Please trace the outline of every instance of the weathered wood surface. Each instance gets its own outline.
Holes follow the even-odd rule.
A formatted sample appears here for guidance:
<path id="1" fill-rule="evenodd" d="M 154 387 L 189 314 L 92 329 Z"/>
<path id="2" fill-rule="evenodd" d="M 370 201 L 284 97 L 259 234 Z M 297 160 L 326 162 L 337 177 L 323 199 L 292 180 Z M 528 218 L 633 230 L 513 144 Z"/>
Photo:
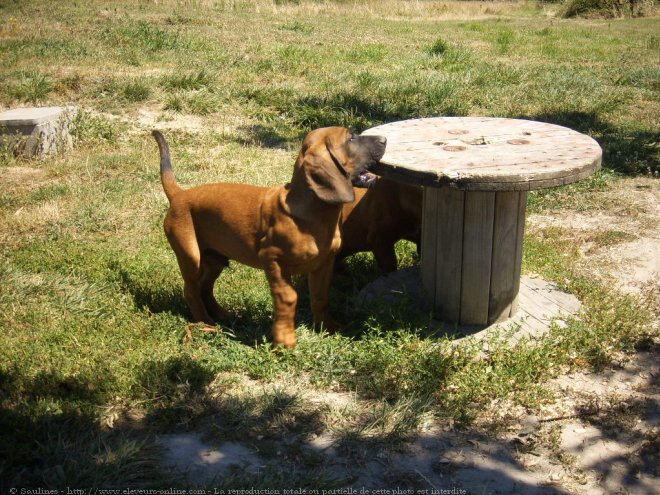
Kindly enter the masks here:
<path id="1" fill-rule="evenodd" d="M 488 318 L 490 302 L 489 293 L 490 287 L 495 204 L 496 193 L 492 192 L 477 193 L 467 192 L 465 196 L 464 225 L 472 228 L 465 228 L 463 234 L 463 256 L 462 267 L 460 320 L 461 324 L 488 324 Z"/>
<path id="2" fill-rule="evenodd" d="M 525 219 L 526 193 L 510 192 L 498 192 L 496 195 L 492 258 L 491 262 L 492 266 L 489 295 L 489 311 L 488 322 L 493 323 L 506 320 L 516 312 L 519 286 L 522 253 L 523 233 Z"/>
<path id="3" fill-rule="evenodd" d="M 586 178 L 599 168 L 602 160 L 602 150 L 594 139 L 578 132 L 558 125 L 525 120 L 481 117 L 438 117 L 394 122 L 367 130 L 364 134 L 377 134 L 386 136 L 388 140 L 386 151 L 375 172 L 393 179 L 430 186 L 449 185 L 460 189 L 476 191 L 524 191 L 567 184 Z"/>
<path id="4" fill-rule="evenodd" d="M 424 192 L 421 271 L 422 283 L 437 318 L 466 325 L 474 324 L 483 325 L 505 320 L 516 312 L 519 285 L 526 200 L 526 192 L 493 192 L 463 191 L 451 188 L 435 188 L 425 187 Z"/>
<path id="5" fill-rule="evenodd" d="M 534 339 L 541 338 L 549 329 L 553 320 L 561 322 L 578 313 L 581 307 L 580 301 L 573 295 L 563 292 L 555 285 L 542 279 L 523 276 L 520 282 L 520 308 L 515 316 L 502 322 L 496 323 L 487 327 L 465 326 L 457 328 L 459 338 L 453 341 L 457 344 L 467 337 L 487 341 L 489 336 L 498 331 L 513 331 L 508 340 L 509 345 L 514 346 L 523 338 Z M 452 333 L 454 328 L 444 323 L 447 333 Z"/>
<path id="6" fill-rule="evenodd" d="M 463 191 L 448 189 L 424 188 L 424 199 L 421 258 L 422 274 L 422 283 L 438 317 L 450 321 L 458 321 L 460 314 L 461 294 L 464 218 L 463 214 L 465 193 Z"/>
<path id="7" fill-rule="evenodd" d="M 527 198 L 528 194 L 525 192 L 519 194 L 519 200 L 517 217 L 518 219 L 517 243 L 514 261 L 515 261 L 514 272 L 514 293 L 516 294 L 511 304 L 510 316 L 513 316 L 518 309 L 519 303 L 519 290 L 521 277 L 524 233 Z"/>

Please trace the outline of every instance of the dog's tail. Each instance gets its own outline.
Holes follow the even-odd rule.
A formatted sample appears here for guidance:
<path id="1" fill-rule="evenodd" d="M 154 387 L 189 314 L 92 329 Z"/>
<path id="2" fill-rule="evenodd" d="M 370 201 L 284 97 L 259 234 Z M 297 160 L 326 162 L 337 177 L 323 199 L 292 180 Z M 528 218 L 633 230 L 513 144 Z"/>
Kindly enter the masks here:
<path id="1" fill-rule="evenodd" d="M 171 202 L 174 195 L 181 191 L 181 187 L 177 183 L 172 168 L 168 145 L 162 133 L 157 130 L 153 130 L 152 134 L 156 140 L 159 148 L 160 156 L 160 170 L 161 182 L 165 193 L 169 201 Z"/>

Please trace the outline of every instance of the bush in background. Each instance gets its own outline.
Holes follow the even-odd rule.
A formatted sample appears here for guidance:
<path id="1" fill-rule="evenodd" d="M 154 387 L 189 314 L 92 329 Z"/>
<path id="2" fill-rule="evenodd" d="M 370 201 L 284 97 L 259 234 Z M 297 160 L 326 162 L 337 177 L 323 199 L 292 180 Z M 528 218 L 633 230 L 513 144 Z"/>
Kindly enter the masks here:
<path id="1" fill-rule="evenodd" d="M 619 18 L 628 15 L 632 17 L 640 17 L 646 15 L 653 6 L 653 0 L 566 0 L 561 11 L 561 16 L 565 18 L 582 17 L 590 17 Z"/>

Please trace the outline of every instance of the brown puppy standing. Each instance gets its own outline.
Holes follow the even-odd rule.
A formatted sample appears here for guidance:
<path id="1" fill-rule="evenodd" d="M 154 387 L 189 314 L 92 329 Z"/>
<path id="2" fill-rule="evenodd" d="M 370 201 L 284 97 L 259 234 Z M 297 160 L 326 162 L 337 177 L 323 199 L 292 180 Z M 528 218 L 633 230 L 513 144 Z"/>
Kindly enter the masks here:
<path id="1" fill-rule="evenodd" d="M 177 184 L 171 166 L 168 145 L 160 132 L 152 131 L 160 150 L 161 183 L 171 205 L 164 222 L 165 233 L 176 256 L 184 282 L 184 295 L 195 321 L 211 324 L 228 315 L 217 302 L 213 294 L 214 283 L 230 259 L 265 271 L 274 303 L 273 342 L 293 349 L 296 343 L 294 319 L 298 295 L 292 285 L 292 275 L 307 273 L 315 326 L 334 326 L 327 312 L 329 290 L 335 255 L 340 245 L 339 220 L 343 204 L 352 202 L 356 198 L 351 183 L 384 155 L 386 139 L 379 136 L 358 136 L 343 128 L 331 127 L 312 131 L 305 138 L 295 165 L 291 182 L 285 186 L 267 187 L 224 183 L 208 184 L 184 190 Z"/>
<path id="2" fill-rule="evenodd" d="M 401 183 L 384 178 L 379 178 L 368 188 L 355 188 L 356 199 L 354 203 L 344 204 L 342 216 L 342 246 L 337 258 L 338 260 L 355 253 L 365 251 L 372 251 L 380 270 L 386 274 L 397 269 L 397 262 L 394 246 L 398 240 L 405 239 L 417 243 L 418 247 L 421 240 L 422 196 L 422 187 Z"/>

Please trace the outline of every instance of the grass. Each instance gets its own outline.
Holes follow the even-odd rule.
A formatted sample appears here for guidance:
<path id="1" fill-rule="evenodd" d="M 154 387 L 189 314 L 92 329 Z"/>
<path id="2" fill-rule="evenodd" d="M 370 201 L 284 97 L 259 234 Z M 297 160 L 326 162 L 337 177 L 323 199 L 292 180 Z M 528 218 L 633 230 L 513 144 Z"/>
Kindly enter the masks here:
<path id="1" fill-rule="evenodd" d="M 53 90 L 53 85 L 51 79 L 47 76 L 36 71 L 29 71 L 22 74 L 20 79 L 15 85 L 9 86 L 6 90 L 7 94 L 18 101 L 35 104 L 41 102 L 46 99 Z"/>
<path id="2" fill-rule="evenodd" d="M 286 183 L 302 136 L 315 126 L 344 125 L 362 129 L 387 121 L 434 115 L 481 115 L 530 118 L 567 125 L 595 137 L 604 149 L 604 171 L 573 186 L 530 194 L 530 211 L 567 210 L 589 212 L 608 207 L 594 198 L 625 176 L 658 175 L 658 18 L 597 21 L 548 19 L 532 4 L 461 2 L 276 2 L 257 0 L 245 2 L 195 2 L 194 10 L 179 2 L 94 4 L 94 8 L 68 3 L 17 2 L 0 4 L 0 15 L 11 20 L 0 28 L 1 106 L 77 104 L 82 108 L 74 125 L 75 150 L 36 164 L 1 154 L 0 176 L 7 185 L 0 193 L 0 490 L 18 486 L 163 486 L 150 433 L 204 427 L 216 441 L 245 438 L 276 456 L 282 436 L 294 435 L 286 465 L 295 470 L 298 486 L 341 486 L 304 447 L 309 437 L 330 429 L 342 450 L 399 448 L 430 420 L 469 425 L 493 399 L 505 399 L 535 409 L 549 396 L 544 380 L 571 367 L 604 368 L 622 353 L 648 344 L 654 312 L 652 299 L 621 295 L 579 269 L 577 246 L 559 230 L 527 236 L 524 269 L 556 282 L 582 300 L 585 310 L 565 327 L 556 327 L 539 343 L 522 342 L 510 351 L 504 335 L 494 336 L 484 360 L 476 343 L 457 347 L 428 329 L 428 315 L 414 313 L 404 304 L 379 311 L 354 305 L 357 291 L 377 274 L 370 254 L 349 259 L 349 274 L 333 281 L 333 311 L 347 323 L 345 332 L 331 336 L 312 331 L 305 285 L 300 281 L 299 346 L 293 353 L 275 352 L 269 344 L 271 301 L 262 272 L 233 264 L 220 279 L 217 294 L 222 304 L 241 315 L 217 333 L 182 343 L 189 322 L 176 263 L 160 226 L 166 205 L 157 175 L 157 152 L 148 130 L 196 117 L 202 128 L 166 130 L 178 179 L 184 186 L 222 180 L 270 185 Z M 235 474 L 222 481 L 228 486 L 289 486 L 277 471 L 255 475 Z M 308 391 L 353 395 L 352 406 L 318 405 Z M 602 247 L 631 239 L 613 229 L 591 240 Z M 401 243 L 397 249 L 405 267 L 417 263 L 413 245 Z M 137 117 L 142 109 L 157 110 L 157 122 L 140 124 Z M 20 169 L 33 170 L 30 181 L 9 179 Z M 264 393 L 236 385 L 247 379 Z M 295 458 L 314 468 L 307 476 Z M 125 418 L 138 415 L 138 426 Z"/>

